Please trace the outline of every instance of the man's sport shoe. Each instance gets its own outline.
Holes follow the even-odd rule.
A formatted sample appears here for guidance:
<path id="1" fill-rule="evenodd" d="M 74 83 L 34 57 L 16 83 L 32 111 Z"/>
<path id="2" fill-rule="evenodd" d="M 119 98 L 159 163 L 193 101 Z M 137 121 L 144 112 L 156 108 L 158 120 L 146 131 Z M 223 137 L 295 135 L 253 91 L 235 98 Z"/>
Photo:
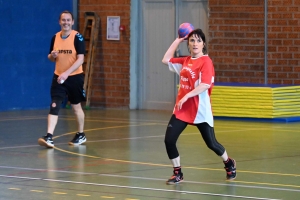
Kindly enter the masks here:
<path id="1" fill-rule="evenodd" d="M 224 167 L 225 169 L 227 174 L 226 175 L 227 180 L 234 180 L 236 177 L 236 164 L 235 160 L 230 158 L 230 159 L 232 163 L 233 164 L 229 167 Z"/>
<path id="2" fill-rule="evenodd" d="M 44 146 L 48 148 L 53 148 L 54 146 L 54 145 L 53 141 L 51 137 L 43 136 L 43 137 L 38 139 L 38 143 L 40 146 Z"/>
<path id="3" fill-rule="evenodd" d="M 76 133 L 74 137 L 69 143 L 69 145 L 80 145 L 84 143 L 85 141 L 86 143 L 86 138 L 84 133 Z"/>
<path id="4" fill-rule="evenodd" d="M 171 178 L 166 181 L 166 184 L 177 184 L 183 181 L 183 173 L 179 173 L 176 171 L 174 171 L 174 173 L 171 177 Z"/>

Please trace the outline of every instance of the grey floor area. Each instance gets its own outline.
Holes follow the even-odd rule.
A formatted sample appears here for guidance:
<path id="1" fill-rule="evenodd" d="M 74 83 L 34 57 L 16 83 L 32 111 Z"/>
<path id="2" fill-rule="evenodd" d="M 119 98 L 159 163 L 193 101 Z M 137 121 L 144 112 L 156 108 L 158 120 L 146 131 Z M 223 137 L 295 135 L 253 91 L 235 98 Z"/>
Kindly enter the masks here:
<path id="1" fill-rule="evenodd" d="M 80 199 L 90 200 L 99 199 L 134 200 L 191 199 L 199 200 L 260 199 L 289 199 L 296 200 L 300 199 L 300 123 L 280 123 L 232 120 L 215 120 L 215 130 L 217 139 L 226 149 L 229 155 L 237 161 L 237 178 L 233 181 L 226 181 L 222 162 L 220 158 L 207 148 L 196 128 L 189 125 L 178 140 L 178 148 L 180 152 L 182 169 L 184 174 L 184 182 L 178 185 L 166 185 L 165 181 L 172 175 L 172 167 L 165 150 L 164 141 L 164 134 L 171 112 L 162 111 L 122 110 L 85 110 L 85 131 L 87 138 L 85 145 L 75 146 L 67 145 L 78 128 L 71 109 L 63 109 L 60 113 L 59 120 L 54 136 L 55 149 L 47 149 L 37 144 L 37 139 L 46 133 L 48 110 L 35 110 L 0 112 L 0 199 L 8 200 L 23 199 L 63 199 L 67 200 Z"/>

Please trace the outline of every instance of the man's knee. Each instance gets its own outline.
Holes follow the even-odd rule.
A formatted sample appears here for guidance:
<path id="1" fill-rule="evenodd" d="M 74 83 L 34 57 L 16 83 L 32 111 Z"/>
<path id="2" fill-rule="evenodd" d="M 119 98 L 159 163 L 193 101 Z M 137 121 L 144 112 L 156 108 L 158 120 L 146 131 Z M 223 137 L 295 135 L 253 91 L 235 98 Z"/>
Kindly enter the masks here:
<path id="1" fill-rule="evenodd" d="M 52 100 L 50 107 L 50 111 L 49 114 L 54 115 L 58 115 L 62 101 L 60 100 Z"/>

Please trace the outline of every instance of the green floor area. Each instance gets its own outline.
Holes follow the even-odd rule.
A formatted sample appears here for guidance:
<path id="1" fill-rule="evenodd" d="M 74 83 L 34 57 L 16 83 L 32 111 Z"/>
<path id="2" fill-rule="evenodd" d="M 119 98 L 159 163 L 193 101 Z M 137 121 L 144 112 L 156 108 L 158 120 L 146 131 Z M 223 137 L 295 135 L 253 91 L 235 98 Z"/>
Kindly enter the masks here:
<path id="1" fill-rule="evenodd" d="M 76 131 L 77 126 L 71 110 L 62 109 L 54 136 L 55 149 L 47 149 L 37 144 L 37 139 L 46 133 L 48 110 L 1 112 L 0 119 L 0 199 L 60 199 L 71 200 L 75 199 L 156 200 L 169 199 L 200 200 L 259 199 L 287 199 L 296 200 L 300 199 L 300 130 L 300 123 L 280 123 L 220 120 L 215 120 L 215 130 L 217 139 L 226 149 L 230 157 L 234 158 L 237 163 L 237 178 L 233 181 L 226 181 L 222 160 L 210 150 L 206 146 L 196 128 L 189 125 L 179 139 L 177 145 L 180 153 L 182 169 L 184 174 L 184 182 L 177 185 L 166 185 L 165 181 L 172 175 L 172 166 L 167 156 L 164 144 L 164 133 L 172 112 L 115 110 L 86 110 L 85 131 L 87 138 L 85 145 L 75 146 L 67 145 Z"/>

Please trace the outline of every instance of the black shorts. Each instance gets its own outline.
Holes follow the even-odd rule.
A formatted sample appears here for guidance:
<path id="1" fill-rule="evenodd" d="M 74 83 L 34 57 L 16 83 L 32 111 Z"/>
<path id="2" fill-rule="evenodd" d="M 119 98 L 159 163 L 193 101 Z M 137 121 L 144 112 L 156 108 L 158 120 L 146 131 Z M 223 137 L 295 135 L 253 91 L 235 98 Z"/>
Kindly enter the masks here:
<path id="1" fill-rule="evenodd" d="M 54 100 L 59 100 L 63 101 L 67 96 L 71 104 L 77 104 L 81 102 L 86 101 L 86 95 L 83 87 L 84 85 L 84 75 L 82 72 L 81 74 L 77 74 L 72 76 L 70 76 L 65 80 L 63 84 L 59 84 L 57 81 L 58 76 L 55 73 L 52 80 L 51 91 L 51 99 Z"/>

